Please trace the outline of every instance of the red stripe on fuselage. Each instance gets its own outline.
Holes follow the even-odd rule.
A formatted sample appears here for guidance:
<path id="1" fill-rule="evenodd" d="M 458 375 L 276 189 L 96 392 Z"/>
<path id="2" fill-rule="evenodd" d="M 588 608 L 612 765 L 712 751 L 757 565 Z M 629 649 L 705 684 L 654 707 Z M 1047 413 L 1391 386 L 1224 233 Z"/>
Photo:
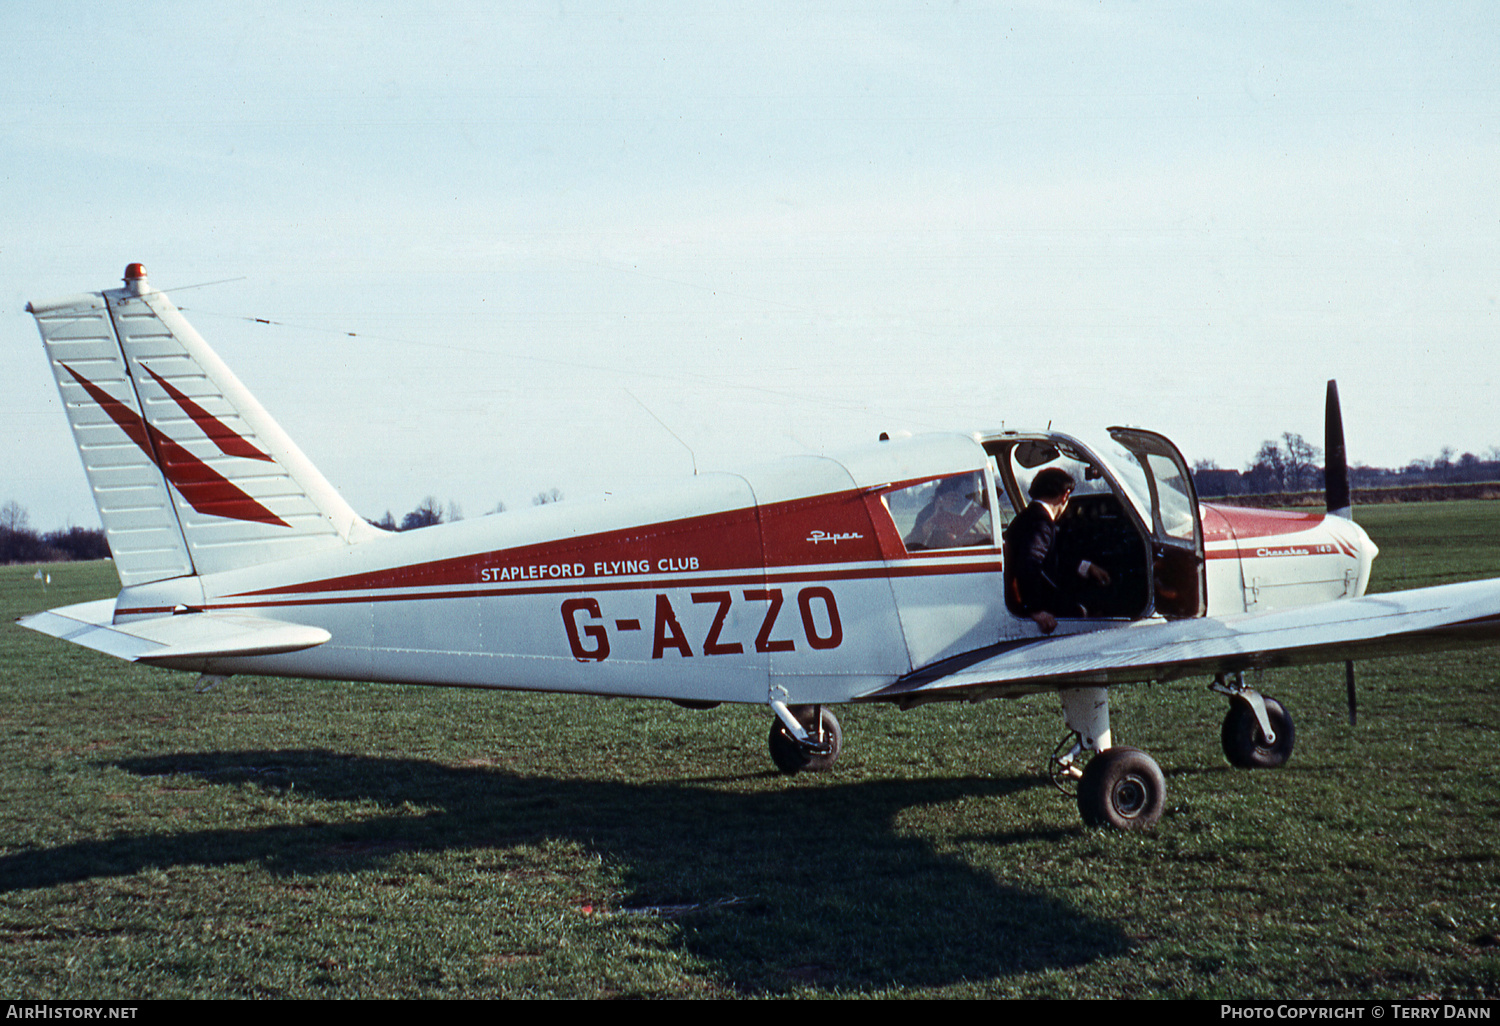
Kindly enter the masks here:
<path id="1" fill-rule="evenodd" d="M 850 490 L 821 496 L 738 509 L 396 567 L 239 593 L 248 596 L 442 587 L 532 579 L 535 572 L 559 578 L 565 568 L 583 567 L 570 577 L 591 579 L 677 571 L 736 573 L 747 567 L 787 567 L 883 561 L 883 556 L 862 490 Z"/>
<path id="2" fill-rule="evenodd" d="M 1334 530 L 1323 528 L 1328 516 L 1320 513 L 1301 513 L 1247 508 L 1204 506 L 1205 541 L 1223 546 L 1206 552 L 1207 559 L 1278 559 L 1339 554 L 1352 559 L 1359 559 L 1358 548 Z M 1307 534 L 1302 541 L 1291 541 L 1287 535 Z M 1267 544 L 1267 539 L 1278 539 L 1277 543 Z"/>
<path id="3" fill-rule="evenodd" d="M 876 567 L 854 570 L 763 572 L 752 570 L 732 576 L 633 579 L 621 580 L 579 579 L 567 584 L 509 587 L 498 585 L 489 587 L 434 591 L 388 591 L 380 593 L 280 599 L 269 597 L 243 602 L 219 601 L 204 608 L 243 608 L 278 605 L 303 605 L 458 598 L 523 596 L 549 594 L 587 594 L 609 591 L 726 587 L 764 583 L 773 584 L 941 576 L 972 573 L 1000 573 L 1002 564 L 997 560 L 992 563 L 976 563 L 957 566 L 901 567 Z M 267 593 L 245 593 L 224 598 L 249 598 Z"/>
<path id="4" fill-rule="evenodd" d="M 1321 524 L 1326 515 L 1321 513 L 1300 513 L 1239 507 L 1206 506 L 1204 512 L 1215 514 L 1224 520 L 1224 526 L 1215 524 L 1212 533 L 1210 529 L 1211 516 L 1204 515 L 1205 541 L 1215 541 L 1265 537 L 1310 530 Z"/>
<path id="5" fill-rule="evenodd" d="M 588 595 L 604 592 L 718 588 L 765 584 L 775 585 L 820 582 L 943 576 L 966 574 L 999 574 L 1002 568 L 998 559 L 945 566 L 875 566 L 841 570 L 765 572 L 753 568 L 709 577 L 649 577 L 625 580 L 577 579 L 565 584 L 512 587 L 500 585 L 431 591 L 387 591 L 375 594 L 310 595 L 292 598 L 251 598 L 265 593 L 244 593 L 204 604 L 202 610 L 240 609 L 456 599 L 525 597 L 554 594 Z M 119 608 L 117 616 L 169 612 L 169 607 Z"/>

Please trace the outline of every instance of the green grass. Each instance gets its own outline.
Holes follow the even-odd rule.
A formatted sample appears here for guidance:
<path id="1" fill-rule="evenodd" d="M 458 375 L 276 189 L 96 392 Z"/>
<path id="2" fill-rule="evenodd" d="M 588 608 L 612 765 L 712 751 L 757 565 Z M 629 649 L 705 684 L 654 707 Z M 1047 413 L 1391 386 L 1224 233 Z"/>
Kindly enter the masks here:
<path id="1" fill-rule="evenodd" d="M 1297 717 L 1298 752 L 1281 772 L 1233 772 L 1218 751 L 1223 702 L 1195 681 L 1115 691 L 1116 739 L 1152 751 L 1169 776 L 1168 811 L 1155 834 L 1135 837 L 1088 830 L 1040 773 L 1062 726 L 1055 698 L 916 710 L 842 707 L 846 750 L 834 773 L 785 779 L 770 771 L 763 710 L 725 708 L 698 714 L 661 703 L 236 678 L 200 695 L 191 676 L 135 667 L 8 625 L 17 614 L 113 593 L 109 564 L 60 564 L 45 595 L 31 568 L 0 568 L 0 854 L 0 992 L 14 998 L 868 995 L 1106 997 L 1500 997 L 1500 656 L 1487 650 L 1360 664 L 1360 726 L 1347 725 L 1341 666 L 1279 673 L 1263 682 Z M 1411 587 L 1500 573 L 1500 503 L 1454 503 L 1361 510 L 1361 519 L 1383 549 L 1374 587 Z"/>

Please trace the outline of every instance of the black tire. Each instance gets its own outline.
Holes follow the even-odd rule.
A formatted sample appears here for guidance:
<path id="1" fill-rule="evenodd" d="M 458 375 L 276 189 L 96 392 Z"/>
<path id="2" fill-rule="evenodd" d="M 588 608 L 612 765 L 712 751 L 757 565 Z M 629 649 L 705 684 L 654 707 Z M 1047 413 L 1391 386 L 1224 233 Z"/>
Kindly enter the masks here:
<path id="1" fill-rule="evenodd" d="M 1080 813 L 1086 826 L 1128 830 L 1148 830 L 1154 827 L 1163 813 L 1166 789 L 1164 776 L 1157 763 L 1147 754 L 1137 749 L 1123 746 L 1110 748 L 1094 756 L 1086 765 L 1079 783 L 1077 799 Z"/>
<path id="2" fill-rule="evenodd" d="M 803 751 L 778 718 L 773 722 L 769 738 L 769 747 L 772 760 L 782 773 L 793 774 L 800 772 L 819 772 L 831 769 L 840 754 L 842 737 L 840 724 L 830 709 L 821 706 L 821 718 L 816 717 L 817 706 L 792 706 L 789 710 L 807 732 L 816 740 L 828 742 L 832 750 L 826 755 L 812 755 Z M 816 729 L 820 723 L 821 735 Z"/>
<path id="3" fill-rule="evenodd" d="M 1222 727 L 1221 738 L 1224 754 L 1231 765 L 1243 769 L 1276 768 L 1285 764 L 1291 756 L 1295 743 L 1295 728 L 1291 717 L 1282 704 L 1273 698 L 1263 697 L 1269 721 L 1276 736 L 1275 744 L 1267 744 L 1249 702 L 1239 699 L 1232 700 Z"/>

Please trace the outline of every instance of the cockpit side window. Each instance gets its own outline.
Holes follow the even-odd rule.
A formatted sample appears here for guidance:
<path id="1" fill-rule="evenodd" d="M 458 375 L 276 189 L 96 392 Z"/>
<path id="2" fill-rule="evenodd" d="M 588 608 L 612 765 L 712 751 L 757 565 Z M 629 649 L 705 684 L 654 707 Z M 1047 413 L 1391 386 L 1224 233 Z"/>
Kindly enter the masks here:
<path id="1" fill-rule="evenodd" d="M 937 478 L 886 492 L 882 497 L 908 552 L 994 545 L 994 534 L 984 473 L 975 471 Z"/>

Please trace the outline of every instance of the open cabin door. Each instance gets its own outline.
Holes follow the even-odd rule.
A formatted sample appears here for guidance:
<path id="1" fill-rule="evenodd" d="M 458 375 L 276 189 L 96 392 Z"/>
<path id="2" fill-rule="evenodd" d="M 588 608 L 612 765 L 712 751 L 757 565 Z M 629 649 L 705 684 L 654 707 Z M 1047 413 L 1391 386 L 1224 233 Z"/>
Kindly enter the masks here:
<path id="1" fill-rule="evenodd" d="M 1136 620 L 1156 615 L 1174 618 L 1201 616 L 1207 611 L 1203 533 L 1195 494 L 1187 466 L 1175 446 L 1162 435 L 1133 428 L 1112 428 L 1115 445 L 1107 455 L 1068 435 L 1007 432 L 982 438 L 982 444 L 993 459 L 1003 526 L 1027 504 L 1030 484 L 1043 469 L 1054 467 L 1069 473 L 1076 485 L 1059 525 L 1056 542 L 1059 567 L 1073 567 L 1082 559 L 1106 569 L 1111 580 L 1104 587 L 1075 581 L 1078 618 L 1093 620 Z M 1013 616 L 1023 617 L 1012 564 L 1006 561 L 1006 604 Z"/>
<path id="2" fill-rule="evenodd" d="M 1161 434 L 1134 428 L 1110 427 L 1112 439 L 1128 453 L 1130 460 L 1121 459 L 1116 468 L 1148 508 L 1152 551 L 1152 588 L 1155 612 L 1172 619 L 1205 615 L 1207 599 L 1205 553 L 1200 510 L 1190 470 L 1177 447 Z"/>
<path id="3" fill-rule="evenodd" d="M 994 461 L 995 475 L 1002 499 L 1001 508 L 1008 546 L 1011 508 L 1018 514 L 1029 502 L 1029 489 L 1038 474 L 1052 467 L 1066 472 L 1076 483 L 1070 503 L 1059 521 L 1055 545 L 1057 567 L 1073 568 L 1083 559 L 1108 571 L 1109 583 L 1102 588 L 1064 572 L 1057 575 L 1057 585 L 1068 592 L 1073 612 L 1061 606 L 1051 610 L 1061 620 L 1136 620 L 1152 615 L 1152 548 L 1145 504 L 1110 463 L 1077 439 L 1060 433 L 1028 434 L 1009 432 L 984 438 L 983 445 Z M 1026 621 L 1015 559 L 1008 553 L 1005 573 L 1006 605 L 1013 616 Z"/>

